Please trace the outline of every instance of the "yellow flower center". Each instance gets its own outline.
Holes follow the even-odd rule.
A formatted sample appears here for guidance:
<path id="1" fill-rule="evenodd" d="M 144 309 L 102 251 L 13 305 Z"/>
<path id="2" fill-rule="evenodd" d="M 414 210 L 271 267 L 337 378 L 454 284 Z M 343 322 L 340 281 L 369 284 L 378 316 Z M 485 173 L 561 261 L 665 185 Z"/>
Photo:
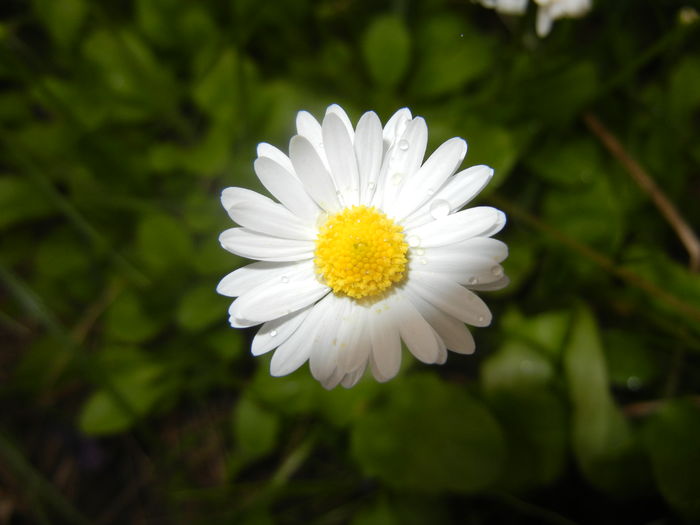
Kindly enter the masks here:
<path id="1" fill-rule="evenodd" d="M 359 299 L 377 295 L 403 279 L 406 271 L 408 246 L 405 240 L 401 227 L 381 212 L 372 207 L 360 206 L 352 206 L 329 217 L 320 228 L 316 241 L 315 258 L 316 270 L 322 281 L 336 293 Z"/>

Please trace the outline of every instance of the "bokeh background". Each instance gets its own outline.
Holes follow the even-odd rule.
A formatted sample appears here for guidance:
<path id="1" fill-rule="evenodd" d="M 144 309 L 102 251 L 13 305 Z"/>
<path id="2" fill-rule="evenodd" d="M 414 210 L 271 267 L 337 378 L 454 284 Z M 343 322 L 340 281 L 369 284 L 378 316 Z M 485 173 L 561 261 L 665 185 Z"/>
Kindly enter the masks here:
<path id="1" fill-rule="evenodd" d="M 534 6 L 522 17 L 505 17 L 466 0 L 363 2 L 356 0 L 203 1 L 185 0 L 2 0 L 0 30 L 0 523 L 23 524 L 489 524 L 698 524 L 700 516 L 700 279 L 677 225 L 700 226 L 700 23 L 691 1 L 598 0 L 586 18 L 558 21 L 546 40 L 534 35 Z M 466 165 L 489 164 L 497 174 L 478 202 L 505 209 L 510 222 L 500 237 L 510 245 L 506 267 L 513 283 L 503 291 L 483 294 L 496 315 L 492 327 L 475 330 L 476 355 L 452 355 L 444 367 L 418 366 L 406 352 L 400 377 L 383 386 L 367 379 L 351 390 L 324 391 L 304 368 L 285 378 L 268 377 L 269 356 L 255 359 L 248 354 L 253 331 L 232 330 L 227 324 L 228 299 L 215 295 L 217 280 L 245 262 L 221 249 L 216 236 L 230 224 L 217 199 L 224 186 L 260 188 L 252 169 L 256 143 L 266 141 L 286 150 L 298 109 L 321 116 L 329 103 L 340 103 L 354 120 L 371 108 L 384 120 L 404 105 L 428 121 L 431 151 L 450 136 L 463 136 L 469 143 Z M 663 192 L 677 217 L 669 222 L 655 202 Z M 639 170 L 657 182 L 656 190 L 640 187 Z"/>

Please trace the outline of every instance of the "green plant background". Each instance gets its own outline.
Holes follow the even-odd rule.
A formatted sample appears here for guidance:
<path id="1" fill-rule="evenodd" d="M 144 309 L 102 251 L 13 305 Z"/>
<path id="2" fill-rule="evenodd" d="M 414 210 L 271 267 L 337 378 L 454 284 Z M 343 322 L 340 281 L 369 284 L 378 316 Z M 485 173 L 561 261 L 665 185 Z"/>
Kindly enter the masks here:
<path id="1" fill-rule="evenodd" d="M 0 522 L 56 524 L 288 524 L 479 524 L 694 523 L 700 519 L 700 276 L 688 270 L 688 255 L 667 221 L 589 125 L 597 117 L 657 183 L 689 225 L 700 227 L 700 24 L 680 1 L 599 0 L 585 19 L 558 21 L 546 40 L 534 36 L 534 5 L 523 18 L 503 17 L 466 0 L 362 2 L 356 0 L 204 1 L 184 0 L 4 0 L 0 15 Z M 428 120 L 431 150 L 450 136 L 462 136 L 470 143 L 466 164 L 493 165 L 497 176 L 478 201 L 505 209 L 510 223 L 501 235 L 512 253 L 505 266 L 513 284 L 503 291 L 483 294 L 496 315 L 492 327 L 475 330 L 476 355 L 452 355 L 443 367 L 418 366 L 407 356 L 400 377 L 383 386 L 367 379 L 351 390 L 323 391 L 305 368 L 283 379 L 268 376 L 269 357 L 251 358 L 248 350 L 252 332 L 227 327 L 227 300 L 213 293 L 219 278 L 245 262 L 220 249 L 216 236 L 230 224 L 217 199 L 221 190 L 232 185 L 261 189 L 252 169 L 256 143 L 266 141 L 286 149 L 299 108 L 321 116 L 329 103 L 340 103 L 354 119 L 374 108 L 383 120 L 404 105 Z"/>

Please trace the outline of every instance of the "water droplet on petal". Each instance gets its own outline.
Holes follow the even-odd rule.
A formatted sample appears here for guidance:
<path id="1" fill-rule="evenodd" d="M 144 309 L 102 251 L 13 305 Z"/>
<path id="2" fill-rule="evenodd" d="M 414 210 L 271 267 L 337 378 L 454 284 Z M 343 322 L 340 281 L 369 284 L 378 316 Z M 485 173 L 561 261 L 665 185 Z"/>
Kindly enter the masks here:
<path id="1" fill-rule="evenodd" d="M 399 149 L 403 151 L 407 151 L 409 148 L 409 143 L 407 140 L 403 139 L 401 139 L 398 144 Z"/>
<path id="2" fill-rule="evenodd" d="M 289 281 L 289 277 L 285 275 L 281 277 L 281 282 L 286 283 L 290 282 Z"/>
<path id="3" fill-rule="evenodd" d="M 477 320 L 479 323 L 483 323 L 485 321 L 485 317 L 480 315 L 481 316 L 478 316 Z"/>
<path id="4" fill-rule="evenodd" d="M 422 258 L 420 261 L 420 262 L 422 265 L 426 265 L 428 262 L 429 261 L 425 258 Z"/>
<path id="5" fill-rule="evenodd" d="M 503 268 L 499 265 L 494 265 L 491 269 L 491 274 L 495 277 L 499 277 L 503 275 Z"/>
<path id="6" fill-rule="evenodd" d="M 374 190 L 376 186 L 377 185 L 373 182 L 369 182 L 367 186 L 369 190 Z"/>
<path id="7" fill-rule="evenodd" d="M 398 186 L 401 182 L 403 178 L 403 174 L 401 173 L 396 173 L 391 177 L 391 181 L 393 185 Z"/>
<path id="8" fill-rule="evenodd" d="M 408 237 L 407 241 L 409 246 L 414 248 L 419 246 L 421 241 L 420 237 L 419 237 L 415 235 L 412 235 Z"/>
<path id="9" fill-rule="evenodd" d="M 276 337 L 278 333 L 277 330 L 273 330 L 275 329 L 271 330 L 269 335 L 271 336 L 269 337 Z"/>
<path id="10" fill-rule="evenodd" d="M 479 281 L 477 277 L 473 276 L 470 276 L 468 280 L 468 284 L 473 285 L 479 284 L 478 283 Z"/>
<path id="11" fill-rule="evenodd" d="M 426 251 L 422 248 L 417 248 L 415 251 L 417 255 L 423 255 L 425 252 Z"/>
<path id="12" fill-rule="evenodd" d="M 449 215 L 450 209 L 450 205 L 446 200 L 440 199 L 436 199 L 430 203 L 429 209 L 430 215 L 435 219 L 443 218 Z"/>

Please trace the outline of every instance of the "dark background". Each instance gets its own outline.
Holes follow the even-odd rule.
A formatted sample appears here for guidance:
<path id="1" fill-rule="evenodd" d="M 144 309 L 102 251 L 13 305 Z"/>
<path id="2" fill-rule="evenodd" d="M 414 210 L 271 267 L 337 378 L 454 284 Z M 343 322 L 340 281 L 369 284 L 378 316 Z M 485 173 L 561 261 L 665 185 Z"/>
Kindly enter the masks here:
<path id="1" fill-rule="evenodd" d="M 683 223 L 700 226 L 700 45 L 700 24 L 690 2 L 597 1 L 586 18 L 557 21 L 545 40 L 534 35 L 535 4 L 523 17 L 508 18 L 465 0 L 362 2 L 356 0 L 198 1 L 4 0 L 0 15 L 0 524 L 425 524 L 670 524 L 700 521 L 700 278 L 673 226 L 654 202 L 662 192 Z M 513 283 L 503 291 L 483 294 L 496 315 L 492 327 L 475 330 L 476 355 L 452 355 L 442 368 L 419 365 L 406 355 L 400 377 L 382 386 L 367 378 L 352 390 L 323 391 L 304 367 L 287 378 L 269 378 L 269 358 L 249 356 L 250 332 L 227 326 L 228 300 L 213 293 L 218 280 L 244 262 L 219 248 L 217 237 L 230 224 L 217 199 L 224 186 L 260 187 L 251 168 L 257 142 L 266 141 L 286 150 L 297 110 L 308 109 L 318 117 L 331 102 L 342 104 L 354 121 L 373 108 L 384 121 L 403 105 L 427 119 L 431 150 L 451 136 L 463 136 L 470 144 L 465 166 L 483 163 L 495 167 L 496 177 L 478 201 L 506 210 L 510 223 L 500 235 L 512 253 L 504 265 Z M 630 157 L 659 187 L 647 192 L 636 181 Z"/>

